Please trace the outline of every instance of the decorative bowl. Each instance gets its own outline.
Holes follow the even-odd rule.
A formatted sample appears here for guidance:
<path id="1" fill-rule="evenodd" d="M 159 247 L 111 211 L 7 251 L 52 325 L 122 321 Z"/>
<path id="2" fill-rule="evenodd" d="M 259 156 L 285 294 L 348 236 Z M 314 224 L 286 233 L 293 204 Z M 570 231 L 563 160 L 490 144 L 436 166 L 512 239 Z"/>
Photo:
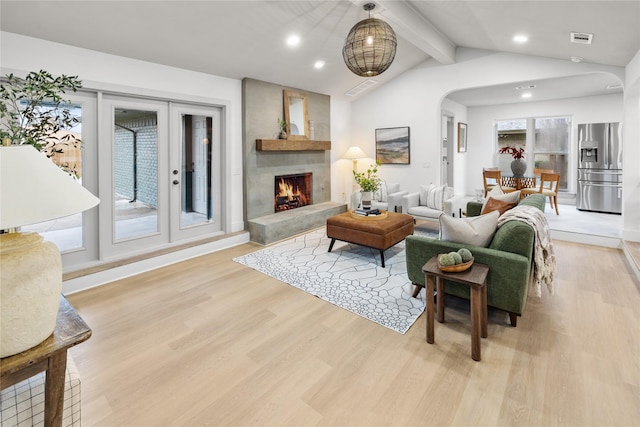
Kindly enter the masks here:
<path id="1" fill-rule="evenodd" d="M 446 272 L 452 273 L 455 272 L 462 272 L 467 270 L 472 266 L 474 262 L 474 258 L 472 257 L 470 261 L 463 263 L 458 264 L 449 266 L 442 266 L 438 261 L 438 266 L 441 271 Z"/>

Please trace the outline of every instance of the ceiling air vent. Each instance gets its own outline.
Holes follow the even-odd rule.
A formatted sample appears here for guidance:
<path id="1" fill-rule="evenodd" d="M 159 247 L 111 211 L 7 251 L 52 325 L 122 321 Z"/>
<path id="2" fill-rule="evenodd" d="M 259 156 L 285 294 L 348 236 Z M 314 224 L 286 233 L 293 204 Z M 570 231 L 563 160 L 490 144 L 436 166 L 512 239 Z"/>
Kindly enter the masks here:
<path id="1" fill-rule="evenodd" d="M 593 34 L 576 32 L 571 32 L 570 35 L 570 40 L 572 43 L 587 44 L 592 44 Z"/>
<path id="2" fill-rule="evenodd" d="M 351 89 L 347 92 L 344 94 L 347 96 L 355 96 L 363 92 L 373 86 L 377 84 L 377 81 L 370 79 L 368 79 Z"/>

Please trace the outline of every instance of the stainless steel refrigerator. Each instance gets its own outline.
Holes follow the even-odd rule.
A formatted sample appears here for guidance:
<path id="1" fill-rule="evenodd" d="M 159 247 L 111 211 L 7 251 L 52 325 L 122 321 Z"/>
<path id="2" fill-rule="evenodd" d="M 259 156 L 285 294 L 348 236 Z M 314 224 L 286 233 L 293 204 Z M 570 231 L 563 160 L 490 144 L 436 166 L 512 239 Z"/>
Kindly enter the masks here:
<path id="1" fill-rule="evenodd" d="M 576 207 L 580 210 L 620 214 L 622 210 L 622 125 L 618 123 L 597 123 L 593 124 L 578 124 L 578 187 Z"/>

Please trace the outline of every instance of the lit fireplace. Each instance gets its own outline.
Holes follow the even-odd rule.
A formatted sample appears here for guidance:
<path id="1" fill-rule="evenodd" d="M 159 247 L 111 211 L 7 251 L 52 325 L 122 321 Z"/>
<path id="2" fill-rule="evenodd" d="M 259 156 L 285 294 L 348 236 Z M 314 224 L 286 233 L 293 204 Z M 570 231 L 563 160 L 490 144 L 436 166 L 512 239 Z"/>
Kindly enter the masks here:
<path id="1" fill-rule="evenodd" d="M 302 173 L 304 174 L 283 175 L 275 177 L 275 186 L 274 211 L 279 212 L 293 209 L 312 204 L 311 193 L 311 181 L 312 173 Z"/>

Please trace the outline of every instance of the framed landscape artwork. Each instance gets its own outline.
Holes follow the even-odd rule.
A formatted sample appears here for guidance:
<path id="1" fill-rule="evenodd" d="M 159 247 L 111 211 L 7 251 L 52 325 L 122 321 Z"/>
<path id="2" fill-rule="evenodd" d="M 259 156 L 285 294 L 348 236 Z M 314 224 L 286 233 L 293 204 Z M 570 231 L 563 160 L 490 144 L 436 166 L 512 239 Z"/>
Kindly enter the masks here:
<path id="1" fill-rule="evenodd" d="M 381 164 L 410 164 L 410 127 L 397 127 L 395 128 L 384 128 L 375 130 L 376 144 L 376 161 Z"/>
<path id="2" fill-rule="evenodd" d="M 458 152 L 467 152 L 467 125 L 468 124 L 459 122 L 458 125 Z"/>

